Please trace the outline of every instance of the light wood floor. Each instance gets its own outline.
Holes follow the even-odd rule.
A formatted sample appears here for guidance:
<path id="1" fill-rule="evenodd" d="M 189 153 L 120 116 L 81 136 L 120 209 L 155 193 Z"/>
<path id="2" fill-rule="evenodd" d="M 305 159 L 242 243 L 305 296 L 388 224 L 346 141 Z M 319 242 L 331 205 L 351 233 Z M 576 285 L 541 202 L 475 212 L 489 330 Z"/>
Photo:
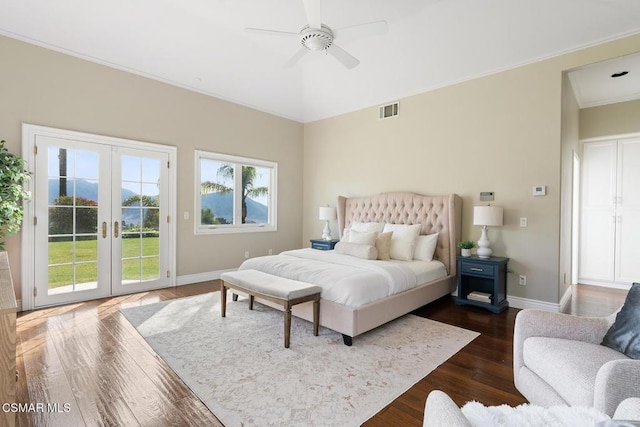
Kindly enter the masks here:
<path id="1" fill-rule="evenodd" d="M 209 282 L 23 313 L 18 317 L 18 401 L 22 403 L 59 403 L 60 413 L 20 413 L 17 418 L 17 426 L 220 426 L 218 420 L 153 351 L 119 312 L 121 308 L 218 290 L 218 282 Z M 471 399 L 489 405 L 505 404 L 514 405 L 526 402 L 513 386 L 512 361 L 512 340 L 514 319 L 518 310 L 511 308 L 498 316 L 480 308 L 455 306 L 452 298 L 447 297 L 422 308 L 414 313 L 428 318 L 480 332 L 480 336 L 367 422 L 365 426 L 421 426 L 425 398 L 432 389 L 440 389 L 448 393 L 460 406 Z M 595 287 L 578 288 L 571 308 L 582 315 L 600 315 L 605 301 L 615 310 L 622 295 L 613 296 Z M 64 412 L 64 403 L 70 404 L 70 412 Z"/>

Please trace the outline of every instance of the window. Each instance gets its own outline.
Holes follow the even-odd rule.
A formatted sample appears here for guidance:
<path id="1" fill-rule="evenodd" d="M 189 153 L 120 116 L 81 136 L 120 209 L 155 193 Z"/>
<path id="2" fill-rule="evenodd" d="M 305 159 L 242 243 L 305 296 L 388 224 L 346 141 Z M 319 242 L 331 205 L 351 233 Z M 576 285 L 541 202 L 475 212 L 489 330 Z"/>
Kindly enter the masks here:
<path id="1" fill-rule="evenodd" d="M 219 154 L 196 150 L 196 234 L 275 231 L 277 228 L 276 211 L 277 163 L 261 160 Z"/>

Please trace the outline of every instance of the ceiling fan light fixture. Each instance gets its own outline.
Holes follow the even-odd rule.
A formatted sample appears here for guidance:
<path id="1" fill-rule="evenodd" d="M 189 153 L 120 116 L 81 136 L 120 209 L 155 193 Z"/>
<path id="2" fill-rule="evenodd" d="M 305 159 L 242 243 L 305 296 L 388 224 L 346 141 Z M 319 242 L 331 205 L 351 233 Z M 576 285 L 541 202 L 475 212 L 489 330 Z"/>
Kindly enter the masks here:
<path id="1" fill-rule="evenodd" d="M 316 29 L 308 27 L 304 27 L 301 31 L 301 44 L 310 51 L 320 51 L 328 49 L 333 44 L 333 35 L 329 27 L 323 24 L 321 29 Z"/>

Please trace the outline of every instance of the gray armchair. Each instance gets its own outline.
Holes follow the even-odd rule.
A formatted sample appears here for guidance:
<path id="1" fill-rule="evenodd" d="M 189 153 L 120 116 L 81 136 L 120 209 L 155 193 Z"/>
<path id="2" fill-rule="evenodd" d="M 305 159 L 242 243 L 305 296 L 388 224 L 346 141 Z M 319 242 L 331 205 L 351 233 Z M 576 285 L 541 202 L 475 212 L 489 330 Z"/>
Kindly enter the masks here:
<path id="1" fill-rule="evenodd" d="M 603 318 L 581 317 L 564 314 L 526 309 L 518 313 L 515 323 L 514 340 L 514 380 L 516 387 L 531 403 L 547 407 L 557 405 L 588 406 L 612 416 L 620 403 L 628 397 L 640 397 L 640 360 L 635 360 L 608 347 L 600 345 L 605 334 L 615 320 L 616 313 Z"/>

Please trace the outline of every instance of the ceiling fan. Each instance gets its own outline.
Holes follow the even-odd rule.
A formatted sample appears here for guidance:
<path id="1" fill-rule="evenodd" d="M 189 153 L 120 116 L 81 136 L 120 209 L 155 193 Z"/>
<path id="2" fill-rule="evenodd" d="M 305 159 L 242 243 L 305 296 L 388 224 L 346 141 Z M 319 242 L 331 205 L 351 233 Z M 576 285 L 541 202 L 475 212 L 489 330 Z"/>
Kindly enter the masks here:
<path id="1" fill-rule="evenodd" d="M 348 33 L 359 37 L 384 34 L 388 31 L 386 21 L 378 21 L 354 25 L 333 30 L 328 26 L 322 23 L 321 6 L 321 0 L 302 0 L 305 10 L 308 23 L 298 33 L 256 28 L 246 28 L 247 31 L 262 34 L 292 37 L 297 36 L 302 46 L 285 64 L 286 68 L 294 65 L 306 54 L 310 51 L 323 51 L 333 56 L 348 69 L 356 67 L 360 62 L 359 60 L 334 43 L 337 34 L 342 35 Z"/>

